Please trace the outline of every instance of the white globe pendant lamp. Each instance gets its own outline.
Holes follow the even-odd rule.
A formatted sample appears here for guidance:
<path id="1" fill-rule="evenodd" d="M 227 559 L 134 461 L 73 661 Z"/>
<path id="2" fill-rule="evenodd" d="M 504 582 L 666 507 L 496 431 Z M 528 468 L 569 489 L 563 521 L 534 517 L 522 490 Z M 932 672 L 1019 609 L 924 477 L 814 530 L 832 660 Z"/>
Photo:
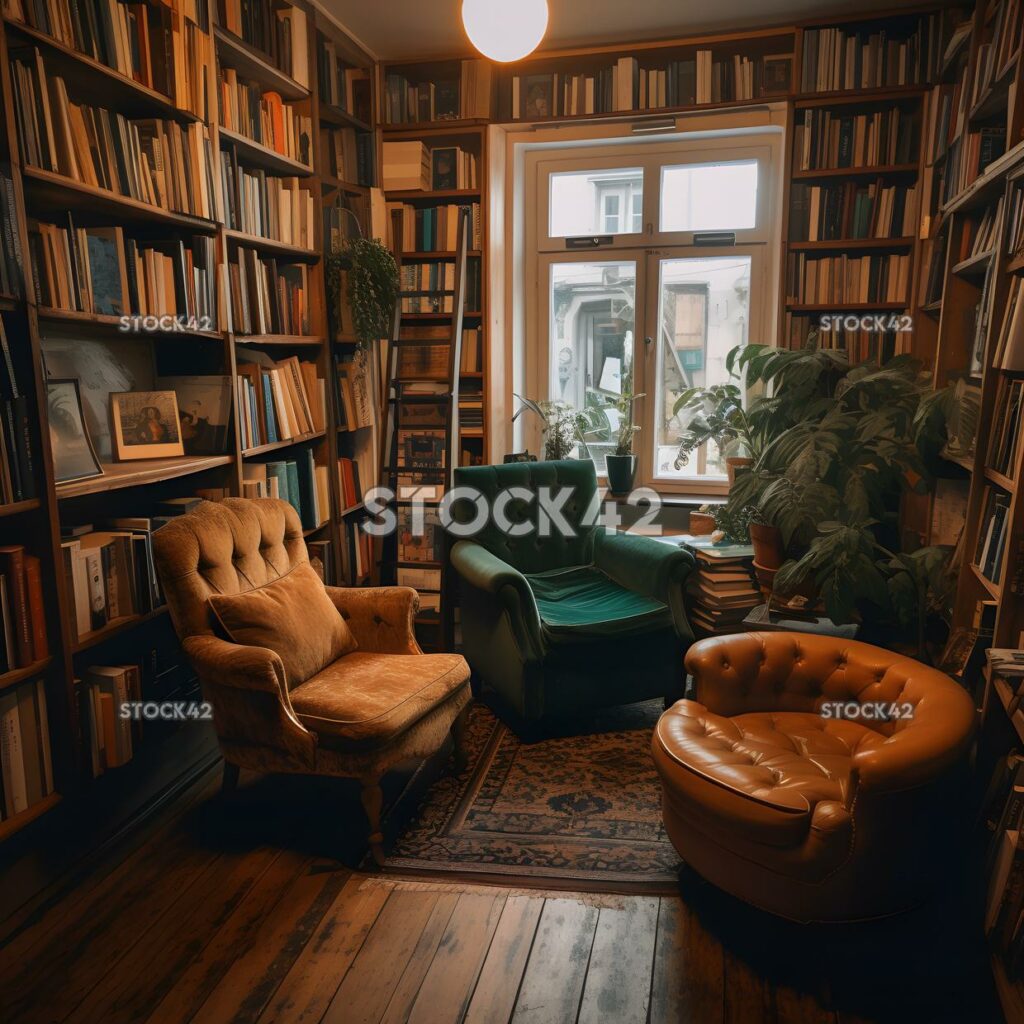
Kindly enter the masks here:
<path id="1" fill-rule="evenodd" d="M 545 34 L 548 18 L 547 0 L 462 0 L 462 17 L 465 30 L 471 42 L 480 53 L 494 61 L 506 63 L 520 60 L 536 49 Z"/>

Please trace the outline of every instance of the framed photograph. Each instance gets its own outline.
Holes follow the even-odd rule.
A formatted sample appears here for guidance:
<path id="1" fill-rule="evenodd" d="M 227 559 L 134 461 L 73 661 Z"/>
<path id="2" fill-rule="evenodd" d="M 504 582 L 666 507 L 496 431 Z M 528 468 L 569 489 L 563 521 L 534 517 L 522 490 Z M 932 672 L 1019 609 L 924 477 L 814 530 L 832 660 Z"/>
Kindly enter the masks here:
<path id="1" fill-rule="evenodd" d="M 781 54 L 779 55 L 767 55 L 764 58 L 763 70 L 764 96 L 787 95 L 792 89 L 793 54 Z"/>
<path id="2" fill-rule="evenodd" d="M 179 419 L 177 397 L 174 391 L 116 392 L 110 395 L 114 453 L 119 460 L 152 459 L 185 455 Z"/>
<path id="3" fill-rule="evenodd" d="M 431 150 L 432 174 L 432 189 L 437 190 L 453 190 L 458 188 L 458 155 L 459 151 L 457 147 L 436 147 Z"/>
<path id="4" fill-rule="evenodd" d="M 83 411 L 78 378 L 56 378 L 47 380 L 47 396 L 48 422 L 55 480 L 61 482 L 100 476 L 104 473 L 87 430 Z"/>
<path id="5" fill-rule="evenodd" d="M 188 455 L 203 455 L 224 454 L 227 450 L 231 408 L 231 381 L 229 377 L 217 375 L 189 376 L 158 377 L 155 382 L 158 388 L 174 392 L 177 398 L 178 412 L 184 452 Z"/>
<path id="6" fill-rule="evenodd" d="M 545 118 L 551 116 L 553 111 L 553 80 L 551 75 L 531 75 L 525 77 L 523 108 L 521 115 L 521 119 Z"/>

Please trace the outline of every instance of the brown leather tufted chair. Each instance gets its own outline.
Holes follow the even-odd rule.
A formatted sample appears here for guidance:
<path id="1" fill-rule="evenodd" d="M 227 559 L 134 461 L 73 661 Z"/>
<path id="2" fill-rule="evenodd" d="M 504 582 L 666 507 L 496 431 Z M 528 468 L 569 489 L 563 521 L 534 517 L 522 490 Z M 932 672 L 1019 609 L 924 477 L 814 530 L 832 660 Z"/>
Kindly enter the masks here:
<path id="1" fill-rule="evenodd" d="M 213 594 L 233 594 L 252 590 L 274 581 L 308 559 L 299 518 L 289 503 L 274 499 L 229 499 L 203 505 L 154 533 L 154 555 L 173 623 L 210 703 L 225 764 L 225 787 L 233 787 L 240 767 L 269 772 L 296 772 L 345 776 L 361 779 L 363 804 L 369 819 L 371 848 L 378 863 L 383 861 L 380 778 L 399 762 L 429 757 L 441 748 L 450 730 L 455 732 L 457 761 L 461 760 L 462 711 L 470 702 L 469 669 L 461 655 L 425 655 L 414 638 L 413 623 L 419 600 L 414 589 L 396 587 L 359 589 L 326 588 L 328 594 L 347 622 L 360 646 L 289 692 L 281 659 L 271 650 L 234 644 L 216 635 L 207 599 Z"/>
<path id="2" fill-rule="evenodd" d="M 808 634 L 773 632 L 723 636 L 701 641 L 689 649 L 685 663 L 696 684 L 695 700 L 682 700 L 661 716 L 652 741 L 653 756 L 663 784 L 663 812 L 667 832 L 682 857 L 705 878 L 742 899 L 780 915 L 800 921 L 847 920 L 879 916 L 915 906 L 939 880 L 975 721 L 975 708 L 964 690 L 947 676 L 912 659 L 864 643 Z M 842 701 L 862 707 L 869 701 L 895 704 L 910 715 L 893 720 L 823 717 L 823 704 Z"/>

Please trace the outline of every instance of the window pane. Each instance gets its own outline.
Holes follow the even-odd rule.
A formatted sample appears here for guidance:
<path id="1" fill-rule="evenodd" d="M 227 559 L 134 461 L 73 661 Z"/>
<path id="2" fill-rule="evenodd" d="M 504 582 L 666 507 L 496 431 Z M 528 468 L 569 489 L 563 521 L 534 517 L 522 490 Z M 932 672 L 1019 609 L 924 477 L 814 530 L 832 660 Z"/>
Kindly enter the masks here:
<path id="1" fill-rule="evenodd" d="M 550 285 L 551 337 L 550 396 L 588 414 L 588 423 L 585 438 L 598 473 L 605 473 L 605 458 L 614 448 L 614 431 L 619 419 L 611 405 L 621 392 L 623 377 L 632 371 L 636 269 L 631 262 L 579 262 L 552 264 Z"/>
<path id="2" fill-rule="evenodd" d="M 660 230 L 671 232 L 755 228 L 758 179 L 758 163 L 748 161 L 695 165 L 663 166 L 661 179 Z"/>
<path id="3" fill-rule="evenodd" d="M 659 269 L 657 379 L 655 409 L 654 463 L 656 476 L 665 479 L 688 477 L 725 478 L 725 460 L 712 441 L 694 452 L 685 466 L 675 467 L 679 439 L 697 410 L 672 414 L 676 398 L 684 388 L 725 383 L 728 379 L 724 358 L 734 346 L 746 343 L 749 314 L 751 259 L 748 255 L 724 257 L 662 260 Z"/>
<path id="4" fill-rule="evenodd" d="M 610 232 L 603 226 L 608 213 L 605 201 L 614 198 L 615 204 L 614 218 L 616 225 L 610 233 L 616 233 L 623 228 L 619 215 L 621 208 L 630 209 L 634 196 L 643 196 L 643 172 L 641 168 L 615 168 L 608 170 L 554 173 L 550 175 L 549 237 L 566 237 Z"/>

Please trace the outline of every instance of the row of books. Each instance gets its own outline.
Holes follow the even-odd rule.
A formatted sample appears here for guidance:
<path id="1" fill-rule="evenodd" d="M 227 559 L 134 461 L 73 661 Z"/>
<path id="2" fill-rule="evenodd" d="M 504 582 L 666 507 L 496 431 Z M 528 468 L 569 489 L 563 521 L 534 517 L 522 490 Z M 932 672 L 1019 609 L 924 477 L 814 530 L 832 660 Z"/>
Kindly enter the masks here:
<path id="1" fill-rule="evenodd" d="M 1003 73 L 1011 59 L 1016 56 L 1021 43 L 1022 11 L 1020 0 L 1000 0 L 986 9 L 986 20 L 991 19 L 991 35 L 989 39 L 979 44 L 975 59 L 971 96 L 971 108 L 977 106 L 985 97 L 995 79 Z"/>
<path id="2" fill-rule="evenodd" d="M 19 139 L 25 163 L 167 210 L 213 220 L 216 213 L 212 171 L 214 164 L 209 128 L 197 121 L 184 125 L 156 118 L 130 118 L 102 107 L 72 103 L 63 78 L 47 74 L 38 48 L 11 51 Z"/>
<path id="3" fill-rule="evenodd" d="M 0 694 L 0 774 L 2 778 L 2 805 L 0 809 L 0 820 L 7 820 L 37 804 L 54 791 L 46 695 L 43 680 L 35 680 Z"/>
<path id="4" fill-rule="evenodd" d="M 1024 187 L 1018 182 L 1012 190 L 1010 196 L 1007 221 L 1008 227 L 1006 247 L 1006 252 L 1013 258 L 1019 256 L 1024 250 Z"/>
<path id="5" fill-rule="evenodd" d="M 997 585 L 1001 582 L 1004 547 L 1009 529 L 1009 517 L 1010 495 L 995 486 L 988 486 L 986 491 L 981 519 L 973 559 L 973 563 L 981 574 L 992 583 Z"/>
<path id="6" fill-rule="evenodd" d="M 77 227 L 69 211 L 66 226 L 29 221 L 29 247 L 37 303 L 59 309 L 109 315 L 183 315 L 214 328 L 217 320 L 215 238 L 198 234 L 187 240 L 179 238 L 153 241 L 124 236 L 122 227 Z"/>
<path id="7" fill-rule="evenodd" d="M 357 430 L 372 426 L 375 421 L 375 405 L 372 386 L 367 374 L 365 360 L 348 358 L 340 355 L 335 357 L 335 394 L 339 428 L 343 430 Z"/>
<path id="8" fill-rule="evenodd" d="M 0 653 L 0 674 L 28 666 L 47 657 L 49 652 L 48 648 L 42 586 L 42 572 L 39 558 L 30 554 L 20 545 L 0 547 L 0 617 L 2 621 L 2 649 Z"/>
<path id="9" fill-rule="evenodd" d="M 943 168 L 943 184 L 942 188 L 943 202 L 948 203 L 962 192 L 982 174 L 988 165 L 1003 155 L 1006 150 L 1006 128 L 984 128 L 978 131 L 968 131 L 950 145 Z"/>
<path id="10" fill-rule="evenodd" d="M 469 210 L 471 228 L 467 248 L 478 251 L 481 247 L 481 227 L 480 204 L 475 202 L 467 205 L 441 204 L 434 206 L 406 203 L 387 203 L 388 223 L 394 231 L 395 216 L 399 214 L 401 221 L 399 248 L 405 252 L 453 252 L 457 249 L 459 218 L 463 210 Z"/>
<path id="11" fill-rule="evenodd" d="M 324 162 L 324 170 L 334 177 L 348 184 L 356 184 L 369 187 L 374 185 L 374 135 L 350 128 L 322 127 L 320 132 L 321 142 L 321 152 Z"/>
<path id="12" fill-rule="evenodd" d="M 295 336 L 307 335 L 310 329 L 309 308 L 309 270 L 306 264 L 283 263 L 272 257 L 263 257 L 254 249 L 240 246 L 229 264 L 229 276 L 233 330 L 237 333 L 250 335 L 275 334 Z"/>
<path id="13" fill-rule="evenodd" d="M 952 142 L 962 134 L 967 118 L 967 104 L 962 82 L 958 81 L 951 83 L 943 83 L 935 86 L 928 94 L 925 100 L 925 127 L 923 141 L 926 160 L 933 164 L 945 154 Z"/>
<path id="14" fill-rule="evenodd" d="M 330 497 L 327 465 L 319 465 L 311 448 L 307 447 L 301 449 L 293 459 L 263 463 L 247 463 L 243 468 L 243 494 L 248 497 L 272 497 L 288 501 L 297 511 L 304 531 L 316 529 L 330 518 Z"/>
<path id="15" fill-rule="evenodd" d="M 14 190 L 9 165 L 0 164 L 0 294 L 15 297 L 21 297 L 23 293 L 23 265 L 20 234 L 17 228 L 17 222 Z"/>
<path id="16" fill-rule="evenodd" d="M 320 100 L 368 123 L 370 106 L 371 78 L 369 70 L 348 64 L 338 53 L 338 48 L 332 40 L 322 36 L 318 40 L 317 52 L 318 84 Z"/>
<path id="17" fill-rule="evenodd" d="M 237 133 L 284 156 L 309 166 L 312 161 L 312 119 L 306 114 L 300 113 L 294 105 L 284 103 L 279 93 L 271 91 L 263 91 L 258 84 L 240 79 L 234 68 L 224 67 L 220 69 L 218 98 L 221 127 Z"/>
<path id="18" fill-rule="evenodd" d="M 118 517 L 107 520 L 98 528 L 92 524 L 82 524 L 62 529 L 63 576 L 75 635 L 81 638 L 121 618 L 146 614 L 162 606 L 164 601 L 153 558 L 152 535 L 160 526 L 196 506 L 200 498 L 169 498 L 157 503 L 151 516 Z"/>
<path id="19" fill-rule="evenodd" d="M 1022 430 L 1021 405 L 1024 394 L 1024 380 L 1004 378 L 998 391 L 992 423 L 987 461 L 988 467 L 1009 478 L 1015 479 L 1020 437 Z"/>
<path id="20" fill-rule="evenodd" d="M 306 543 L 310 565 L 318 575 L 326 586 L 337 586 L 336 574 L 333 555 L 333 542 L 327 539 L 319 540 L 308 539 Z"/>
<path id="21" fill-rule="evenodd" d="M 212 42 L 205 28 L 205 2 L 171 6 L 167 4 L 122 3 L 117 0 L 78 0 L 74 4 L 56 0 L 4 0 L 4 12 L 7 17 L 30 25 L 68 47 L 171 99 L 179 108 L 192 112 L 204 120 L 209 120 L 207 76 L 214 63 Z"/>
<path id="22" fill-rule="evenodd" d="M 34 418 L 30 412 L 29 398 L 18 379 L 2 316 L 0 316 L 0 434 L 0 502 L 7 504 L 37 497 L 36 465 L 34 435 L 31 424 Z"/>
<path id="23" fill-rule="evenodd" d="M 850 181 L 822 186 L 809 186 L 794 182 L 791 188 L 790 239 L 797 241 L 913 237 L 918 228 L 916 186 L 886 186 L 880 178 L 874 183 L 864 184 Z"/>
<path id="24" fill-rule="evenodd" d="M 807 29 L 803 32 L 801 82 L 803 92 L 826 92 L 915 85 L 932 80 L 938 69 L 941 55 L 940 20 L 937 14 L 931 14 L 920 18 L 912 31 L 897 36 L 888 28 L 851 30 L 843 27 Z"/>
<path id="25" fill-rule="evenodd" d="M 960 261 L 966 259 L 994 252 L 997 246 L 998 233 L 1002 225 L 1002 212 L 1005 198 L 1001 195 L 995 203 L 987 206 L 978 221 L 969 221 L 962 233 Z"/>
<path id="26" fill-rule="evenodd" d="M 863 114 L 849 114 L 821 108 L 806 109 L 794 125 L 794 169 L 810 170 L 869 167 L 917 163 L 917 127 L 913 116 L 897 107 Z"/>
<path id="27" fill-rule="evenodd" d="M 909 350 L 910 334 L 898 333 L 894 329 L 879 331 L 858 327 L 852 329 L 842 325 L 830 324 L 827 331 L 820 330 L 820 317 L 788 312 L 786 316 L 783 340 L 784 346 L 793 349 L 802 348 L 811 330 L 819 331 L 818 343 L 820 347 L 847 352 L 850 365 L 857 365 L 869 361 L 883 363 L 893 356 Z"/>
<path id="28" fill-rule="evenodd" d="M 911 256 L 894 254 L 857 256 L 809 257 L 798 251 L 787 256 L 787 301 L 811 304 L 844 303 L 890 303 L 905 302 L 907 298 Z"/>
<path id="29" fill-rule="evenodd" d="M 459 79 L 412 82 L 402 73 L 391 71 L 385 76 L 383 102 L 384 124 L 414 123 L 464 119 L 489 119 L 491 112 L 492 65 L 486 59 L 461 60 Z"/>
<path id="30" fill-rule="evenodd" d="M 96 665 L 88 667 L 76 681 L 82 710 L 83 742 L 89 753 L 92 776 L 97 778 L 108 770 L 124 766 L 132 760 L 136 745 L 141 738 L 142 722 L 122 716 L 120 709 L 126 702 L 142 700 L 142 674 L 140 665 L 126 664 L 117 666 Z"/>
<path id="31" fill-rule="evenodd" d="M 741 631 L 743 621 L 754 607 L 761 603 L 761 593 L 754 574 L 752 547 L 740 545 L 715 548 L 708 537 L 686 536 L 682 538 L 666 538 L 666 542 L 682 542 L 693 552 L 696 562 L 696 570 L 688 581 L 688 614 L 693 625 L 702 632 L 709 634 L 720 634 Z"/>
<path id="32" fill-rule="evenodd" d="M 242 166 L 234 159 L 224 159 L 220 165 L 226 225 L 231 229 L 309 249 L 314 247 L 315 202 L 312 192 L 296 177 L 277 177 L 261 169 L 251 170 Z"/>
<path id="33" fill-rule="evenodd" d="M 361 523 L 354 523 L 346 528 L 348 544 L 345 553 L 345 575 L 349 585 L 358 585 L 366 583 L 372 572 L 374 563 L 373 544 L 373 537 L 361 528 Z"/>
<path id="34" fill-rule="evenodd" d="M 267 55 L 275 66 L 307 89 L 310 84 L 308 53 L 308 26 L 306 13 L 295 5 L 280 6 L 272 0 L 214 0 L 213 7 L 216 24 Z"/>
<path id="35" fill-rule="evenodd" d="M 326 425 L 325 404 L 325 380 L 318 376 L 316 363 L 298 360 L 294 355 L 275 363 L 267 354 L 247 350 L 239 355 L 236 384 L 242 447 L 249 449 L 323 431 Z"/>
<path id="36" fill-rule="evenodd" d="M 403 264 L 400 269 L 400 303 L 402 313 L 415 313 L 452 312 L 454 308 L 454 291 L 456 283 L 456 263 L 451 260 L 439 261 L 423 261 Z"/>
<path id="37" fill-rule="evenodd" d="M 347 509 L 356 506 L 362 502 L 364 492 L 361 484 L 358 461 L 346 456 L 341 456 L 338 460 L 338 469 L 339 491 L 343 508 Z"/>
<path id="38" fill-rule="evenodd" d="M 973 310 L 973 340 L 970 352 L 969 375 L 975 377 L 981 377 L 984 368 L 992 313 L 991 293 L 993 288 L 993 273 L 994 263 L 990 260 L 987 264 L 982 288 L 978 301 Z"/>
<path id="39" fill-rule="evenodd" d="M 440 191 L 474 190 L 478 184 L 478 163 L 476 154 L 456 146 L 428 147 L 420 141 L 384 142 L 382 183 L 385 191 L 431 190 Z"/>

